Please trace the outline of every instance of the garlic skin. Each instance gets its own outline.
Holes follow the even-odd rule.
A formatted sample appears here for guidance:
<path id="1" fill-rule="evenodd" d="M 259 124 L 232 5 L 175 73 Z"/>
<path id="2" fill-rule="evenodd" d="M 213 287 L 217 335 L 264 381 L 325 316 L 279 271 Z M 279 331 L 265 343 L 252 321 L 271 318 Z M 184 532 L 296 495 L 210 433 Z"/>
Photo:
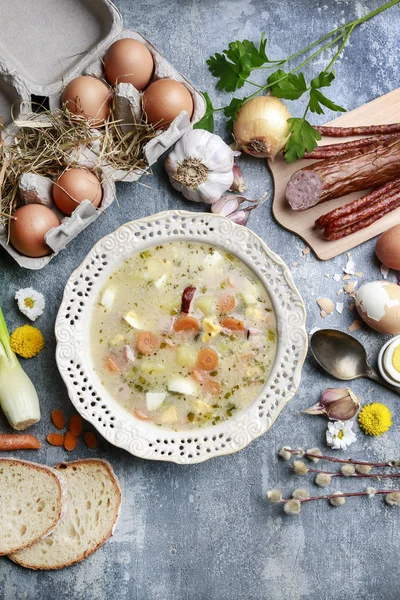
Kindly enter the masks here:
<path id="1" fill-rule="evenodd" d="M 234 160 L 233 171 L 234 179 L 232 184 L 230 188 L 230 191 L 242 193 L 246 190 L 246 186 L 245 184 L 243 175 L 239 166 L 236 161 L 237 160 Z"/>
<path id="2" fill-rule="evenodd" d="M 329 419 L 337 421 L 346 421 L 352 419 L 357 413 L 360 407 L 360 399 L 348 388 L 328 388 L 323 393 L 318 403 L 306 410 L 301 411 L 306 414 L 317 415 L 326 415 Z"/>
<path id="3" fill-rule="evenodd" d="M 233 151 L 220 137 L 205 130 L 193 129 L 183 135 L 165 161 L 165 168 L 168 174 L 171 184 L 189 200 L 196 202 L 215 203 L 230 188 L 234 180 L 233 168 L 234 158 L 238 153 Z"/>

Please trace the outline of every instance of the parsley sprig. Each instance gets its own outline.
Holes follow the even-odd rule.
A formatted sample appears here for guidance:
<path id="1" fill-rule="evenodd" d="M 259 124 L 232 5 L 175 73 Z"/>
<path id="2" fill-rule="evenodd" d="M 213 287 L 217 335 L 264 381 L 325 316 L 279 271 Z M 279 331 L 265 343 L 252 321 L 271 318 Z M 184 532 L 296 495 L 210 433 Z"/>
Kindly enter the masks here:
<path id="1" fill-rule="evenodd" d="M 215 109 L 207 92 L 203 92 L 206 103 L 206 114 L 195 126 L 212 132 L 214 128 L 214 113 L 222 110 L 228 119 L 227 126 L 230 131 L 241 107 L 247 100 L 268 91 L 271 95 L 290 101 L 296 100 L 308 94 L 308 102 L 302 117 L 288 119 L 291 134 L 285 148 L 285 158 L 288 163 L 304 156 L 305 152 L 310 152 L 317 146 L 317 142 L 321 137 L 318 131 L 312 127 L 306 118 L 309 112 L 317 114 L 325 114 L 325 110 L 345 112 L 344 108 L 325 95 L 325 88 L 329 88 L 335 78 L 334 64 L 341 53 L 355 28 L 378 14 L 399 3 L 400 0 L 392 0 L 362 17 L 339 27 L 328 33 L 301 50 L 284 59 L 270 60 L 266 52 L 267 40 L 263 32 L 258 48 L 252 41 L 247 40 L 231 42 L 228 48 L 210 57 L 207 62 L 210 71 L 218 80 L 216 86 L 219 91 L 235 92 L 248 83 L 258 88 L 254 93 L 246 97 L 233 97 L 227 106 Z M 327 49 L 336 45 L 338 49 L 331 60 L 321 72 L 308 83 L 301 69 Z M 264 86 L 250 81 L 251 73 L 259 69 L 274 70 L 268 77 Z M 296 66 L 288 70 L 287 67 L 300 57 L 308 53 L 317 47 L 315 51 Z"/>

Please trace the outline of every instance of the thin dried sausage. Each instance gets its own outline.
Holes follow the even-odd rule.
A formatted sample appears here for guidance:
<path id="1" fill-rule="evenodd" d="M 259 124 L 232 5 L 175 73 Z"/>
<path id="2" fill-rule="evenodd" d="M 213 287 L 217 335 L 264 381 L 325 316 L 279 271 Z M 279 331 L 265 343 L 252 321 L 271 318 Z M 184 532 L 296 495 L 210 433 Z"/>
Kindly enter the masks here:
<path id="1" fill-rule="evenodd" d="M 400 207 L 400 199 L 394 203 L 384 208 L 380 211 L 371 216 L 364 219 L 345 228 L 335 230 L 333 226 L 325 230 L 325 235 L 326 239 L 331 240 L 337 240 L 368 227 L 378 220 L 385 216 L 387 214 Z"/>
<path id="2" fill-rule="evenodd" d="M 332 137 L 345 137 L 355 135 L 370 135 L 394 133 L 400 133 L 400 123 L 394 123 L 392 124 L 371 125 L 367 126 L 345 127 L 319 126 L 313 126 L 322 135 Z"/>
<path id="3" fill-rule="evenodd" d="M 378 188 L 372 192 L 363 196 L 362 197 L 321 216 L 316 222 L 316 226 L 322 229 L 337 219 L 353 213 L 359 209 L 371 204 L 376 200 L 378 200 L 385 196 L 390 192 L 400 190 L 400 178 L 393 181 Z"/>

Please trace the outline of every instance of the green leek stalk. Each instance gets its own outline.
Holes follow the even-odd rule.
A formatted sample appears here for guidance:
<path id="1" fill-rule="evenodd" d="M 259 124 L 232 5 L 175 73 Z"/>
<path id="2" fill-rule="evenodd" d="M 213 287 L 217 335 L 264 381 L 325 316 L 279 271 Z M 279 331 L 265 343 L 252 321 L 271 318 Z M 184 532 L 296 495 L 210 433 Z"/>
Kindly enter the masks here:
<path id="1" fill-rule="evenodd" d="M 38 395 L 32 382 L 21 366 L 10 344 L 10 339 L 3 313 L 0 307 L 0 405 L 10 424 L 15 430 L 24 430 L 40 420 L 40 411 Z"/>

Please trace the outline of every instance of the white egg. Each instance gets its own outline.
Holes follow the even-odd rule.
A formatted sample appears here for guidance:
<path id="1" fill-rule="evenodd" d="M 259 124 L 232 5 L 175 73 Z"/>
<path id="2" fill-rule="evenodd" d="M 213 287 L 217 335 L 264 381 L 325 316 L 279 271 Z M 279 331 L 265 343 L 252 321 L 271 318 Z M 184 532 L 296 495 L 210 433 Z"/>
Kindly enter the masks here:
<path id="1" fill-rule="evenodd" d="M 362 319 L 372 328 L 382 333 L 394 335 L 400 333 L 400 286 L 387 281 L 376 281 L 364 284 L 358 291 L 355 300 L 357 309 Z"/>

